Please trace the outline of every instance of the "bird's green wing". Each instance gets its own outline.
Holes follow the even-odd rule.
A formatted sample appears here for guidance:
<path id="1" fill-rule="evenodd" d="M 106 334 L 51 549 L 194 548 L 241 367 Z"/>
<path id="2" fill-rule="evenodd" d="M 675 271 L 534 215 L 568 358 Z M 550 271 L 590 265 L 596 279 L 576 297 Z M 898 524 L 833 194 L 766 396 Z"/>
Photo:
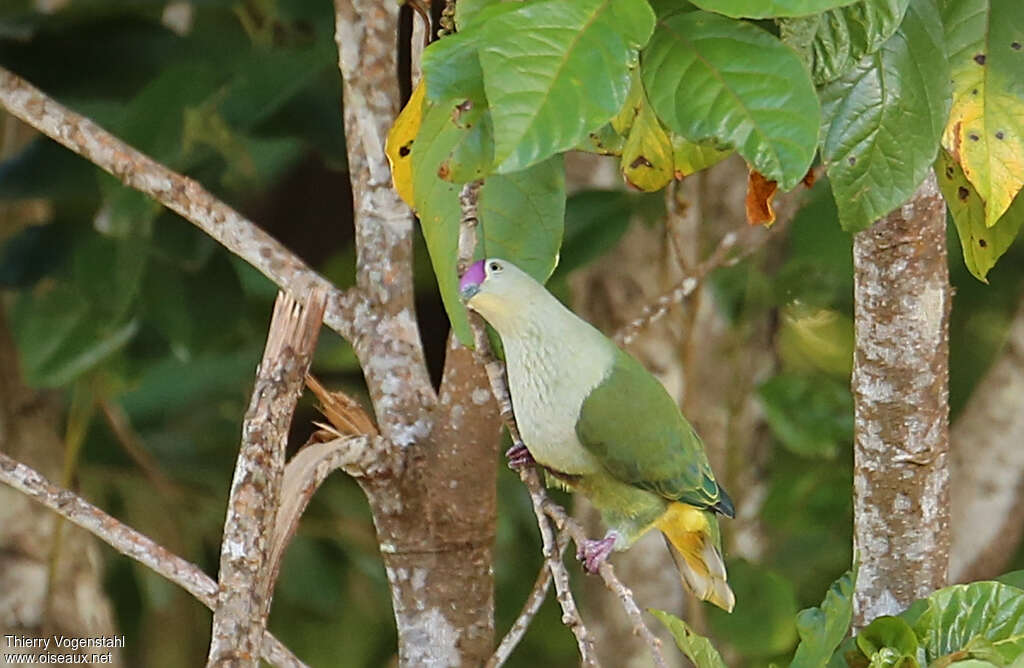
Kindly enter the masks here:
<path id="1" fill-rule="evenodd" d="M 668 499 L 677 500 L 700 507 L 712 507 L 725 503 L 725 514 L 731 514 L 731 504 L 716 483 L 700 439 L 661 384 L 637 361 L 617 348 L 614 363 L 610 372 L 584 401 L 575 432 L 582 445 L 599 460 L 611 475 L 619 480 L 658 494 Z"/>

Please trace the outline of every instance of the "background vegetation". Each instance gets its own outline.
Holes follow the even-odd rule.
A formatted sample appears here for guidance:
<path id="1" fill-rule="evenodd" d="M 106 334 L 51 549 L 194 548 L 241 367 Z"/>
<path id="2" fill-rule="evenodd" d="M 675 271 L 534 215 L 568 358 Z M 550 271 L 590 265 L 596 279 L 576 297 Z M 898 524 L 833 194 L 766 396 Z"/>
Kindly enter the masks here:
<path id="1" fill-rule="evenodd" d="M 216 572 L 224 509 L 242 418 L 277 287 L 196 228 L 6 116 L 0 166 L 0 276 L 6 316 L 26 383 L 60 406 L 65 447 L 63 483 L 209 572 Z M 260 224 L 340 288 L 355 281 L 351 204 L 331 3 L 302 0 L 205 0 L 191 3 L 109 0 L 73 0 L 48 13 L 16 0 L 0 9 L 0 63 L 170 167 L 191 176 Z M 728 570 L 740 604 L 731 617 L 709 609 L 704 628 L 735 666 L 785 660 L 797 646 L 796 612 L 814 604 L 850 564 L 853 418 L 849 382 L 853 316 L 851 238 L 842 228 L 827 177 L 799 196 L 800 208 L 782 236 L 742 263 L 713 273 L 712 292 L 729 328 L 742 332 L 748 322 L 770 318 L 776 370 L 757 389 L 772 454 L 759 474 L 765 495 L 758 514 L 764 545 L 758 562 L 731 559 Z M 286 556 L 269 627 L 310 665 L 380 666 L 393 661 L 396 644 L 388 587 L 365 497 L 353 480 L 337 474 L 319 492 Z M 104 550 L 104 585 L 127 641 L 126 666 L 199 665 L 208 647 L 209 614 L 201 605 L 145 568 Z M 954 421 L 1000 349 L 1024 287 L 1024 247 L 1015 242 L 984 284 L 970 275 L 952 222 L 949 233 L 951 282 L 956 294 L 951 322 L 950 401 Z M 573 277 L 615 246 L 629 226 L 658 225 L 665 214 L 662 196 L 599 190 L 586 183 L 565 201 L 565 241 L 552 287 L 571 300 Z M 530 502 L 513 474 L 501 470 L 496 551 L 497 629 L 512 623 L 542 561 Z M 416 303 L 432 376 L 438 384 L 449 323 L 423 238 L 415 246 Z M 550 599 L 509 665 L 571 665 L 577 652 Z M 365 397 L 360 368 L 348 343 L 324 330 L 313 371 L 329 386 Z M 317 413 L 305 399 L 293 424 L 293 448 L 305 443 Z M 1024 567 L 1020 547 L 1008 570 Z"/>

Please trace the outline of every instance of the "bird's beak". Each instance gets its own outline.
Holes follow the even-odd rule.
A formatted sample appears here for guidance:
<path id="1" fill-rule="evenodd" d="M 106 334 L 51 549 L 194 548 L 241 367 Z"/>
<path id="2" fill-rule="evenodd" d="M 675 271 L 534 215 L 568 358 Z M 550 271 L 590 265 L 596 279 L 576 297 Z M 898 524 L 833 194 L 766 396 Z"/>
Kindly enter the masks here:
<path id="1" fill-rule="evenodd" d="M 460 295 L 463 301 L 468 301 L 480 291 L 482 282 L 486 279 L 486 273 L 484 267 L 484 261 L 480 260 L 469 267 L 460 279 L 459 287 Z"/>

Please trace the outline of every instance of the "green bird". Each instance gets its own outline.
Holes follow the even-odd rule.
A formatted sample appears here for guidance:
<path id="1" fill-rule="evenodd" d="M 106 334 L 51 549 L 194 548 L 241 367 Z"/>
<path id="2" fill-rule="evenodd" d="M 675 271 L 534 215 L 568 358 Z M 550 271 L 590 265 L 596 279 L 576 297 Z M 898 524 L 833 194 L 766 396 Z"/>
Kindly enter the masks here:
<path id="1" fill-rule="evenodd" d="M 578 555 L 588 572 L 596 572 L 612 551 L 624 550 L 653 527 L 663 532 L 685 587 L 697 597 L 731 612 L 736 599 L 727 582 L 716 512 L 734 518 L 733 502 L 715 479 L 701 441 L 659 381 L 600 332 L 565 307 L 538 282 L 507 260 L 492 258 L 473 263 L 460 280 L 460 292 L 466 304 L 494 326 L 503 343 L 513 410 L 528 454 L 510 451 L 511 463 L 521 465 L 532 460 L 544 467 L 548 484 L 584 494 L 600 512 L 608 530 L 604 538 L 585 542 Z"/>

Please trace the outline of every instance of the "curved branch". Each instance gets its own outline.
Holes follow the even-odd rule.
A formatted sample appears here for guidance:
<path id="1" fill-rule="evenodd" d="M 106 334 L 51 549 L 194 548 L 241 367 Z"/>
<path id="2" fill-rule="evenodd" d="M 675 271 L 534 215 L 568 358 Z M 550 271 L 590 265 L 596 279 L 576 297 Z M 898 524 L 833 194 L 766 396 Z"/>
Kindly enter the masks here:
<path id="1" fill-rule="evenodd" d="M 324 323 L 351 342 L 361 334 L 354 326 L 356 312 L 363 299 L 356 290 L 342 292 L 306 265 L 294 254 L 252 222 L 215 197 L 198 183 L 172 170 L 122 141 L 89 119 L 70 110 L 0 65 L 0 104 L 15 116 L 112 175 L 126 185 L 142 192 L 197 226 L 230 251 L 250 264 L 281 288 L 299 297 L 316 288 L 326 293 L 328 302 Z"/>

